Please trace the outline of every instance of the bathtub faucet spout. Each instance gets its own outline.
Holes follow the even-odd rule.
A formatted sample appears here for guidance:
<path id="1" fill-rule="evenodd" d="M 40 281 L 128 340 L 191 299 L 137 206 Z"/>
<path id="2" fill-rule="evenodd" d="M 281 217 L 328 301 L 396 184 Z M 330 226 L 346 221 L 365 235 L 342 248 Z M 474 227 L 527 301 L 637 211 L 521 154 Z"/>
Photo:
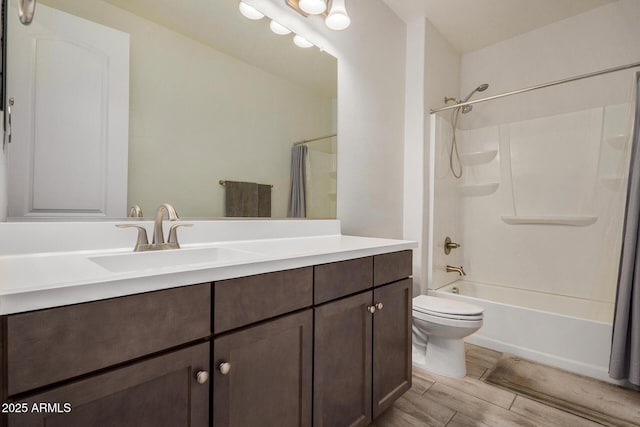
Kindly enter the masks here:
<path id="1" fill-rule="evenodd" d="M 463 266 L 457 267 L 456 267 L 448 265 L 446 267 L 446 271 L 449 272 L 456 272 L 461 276 L 465 276 L 466 274 L 464 271 Z"/>

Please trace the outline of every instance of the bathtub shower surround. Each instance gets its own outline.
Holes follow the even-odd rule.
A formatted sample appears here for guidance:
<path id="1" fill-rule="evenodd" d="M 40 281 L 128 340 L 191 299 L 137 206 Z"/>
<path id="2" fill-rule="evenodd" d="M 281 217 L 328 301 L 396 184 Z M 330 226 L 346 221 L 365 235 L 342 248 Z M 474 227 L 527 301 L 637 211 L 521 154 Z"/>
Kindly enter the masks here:
<path id="1" fill-rule="evenodd" d="M 456 180 L 450 170 L 451 124 L 447 110 L 434 114 L 430 120 L 435 129 L 432 135 L 434 202 L 430 287 L 435 295 L 459 299 L 485 307 L 485 326 L 469 338 L 471 342 L 612 382 L 608 374 L 613 315 L 622 235 L 626 187 L 635 105 L 615 95 L 598 104 L 587 103 L 559 109 L 554 100 L 572 93 L 576 96 L 618 75 L 617 85 L 629 85 L 629 78 L 639 66 L 637 62 L 605 70 L 606 78 L 598 74 L 575 83 L 571 77 L 557 87 L 516 91 L 475 105 L 472 118 L 461 121 L 457 134 L 461 161 L 465 170 L 461 180 Z M 445 239 L 448 235 L 462 247 L 445 255 Z M 467 275 L 462 282 L 450 266 L 462 265 Z M 451 287 L 459 288 L 460 295 L 453 295 Z"/>
<path id="2" fill-rule="evenodd" d="M 615 295 L 613 285 L 604 288 L 603 283 L 613 283 L 616 277 L 624 195 L 623 186 L 627 160 L 628 146 L 617 142 L 629 133 L 629 104 L 614 105 L 481 128 L 459 131 L 466 173 L 461 182 L 456 182 L 448 172 L 449 122 L 437 116 L 436 168 L 435 175 L 434 258 L 433 289 L 454 281 L 456 277 L 445 273 L 445 265 L 463 265 L 471 280 L 613 303 Z M 443 254 L 443 241 L 448 234 L 463 245 L 461 250 L 448 255 Z"/>
<path id="3" fill-rule="evenodd" d="M 613 330 L 613 334 L 609 372 L 611 377 L 617 379 L 625 379 L 636 386 L 640 386 L 640 273 L 640 252 L 638 246 L 640 230 L 640 85 L 640 71 L 636 75 L 636 107 L 631 159 L 629 173 L 621 259 L 617 288 L 616 307 Z"/>

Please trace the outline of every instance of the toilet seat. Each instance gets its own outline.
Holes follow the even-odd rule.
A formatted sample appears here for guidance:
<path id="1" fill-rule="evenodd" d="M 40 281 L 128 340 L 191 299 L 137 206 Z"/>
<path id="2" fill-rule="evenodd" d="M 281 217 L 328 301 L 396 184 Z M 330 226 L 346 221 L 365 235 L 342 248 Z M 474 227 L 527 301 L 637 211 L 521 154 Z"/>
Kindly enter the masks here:
<path id="1" fill-rule="evenodd" d="M 416 312 L 436 317 L 447 319 L 464 320 L 471 321 L 482 320 L 484 311 L 482 307 L 477 306 L 459 301 L 425 295 L 421 295 L 414 298 L 412 310 Z"/>

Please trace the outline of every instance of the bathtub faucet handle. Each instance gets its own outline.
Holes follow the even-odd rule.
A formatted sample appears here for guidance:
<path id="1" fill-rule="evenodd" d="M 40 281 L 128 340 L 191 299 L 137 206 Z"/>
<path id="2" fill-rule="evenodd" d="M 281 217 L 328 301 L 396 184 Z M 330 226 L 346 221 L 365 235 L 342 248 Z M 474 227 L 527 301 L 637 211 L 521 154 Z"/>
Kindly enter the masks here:
<path id="1" fill-rule="evenodd" d="M 465 276 L 466 274 L 464 271 L 463 266 L 457 267 L 456 267 L 448 265 L 446 267 L 446 271 L 449 272 L 456 272 L 461 276 Z"/>
<path id="2" fill-rule="evenodd" d="M 450 237 L 446 236 L 444 243 L 444 251 L 447 256 L 450 253 L 452 249 L 456 249 L 460 247 L 460 244 L 453 242 Z"/>

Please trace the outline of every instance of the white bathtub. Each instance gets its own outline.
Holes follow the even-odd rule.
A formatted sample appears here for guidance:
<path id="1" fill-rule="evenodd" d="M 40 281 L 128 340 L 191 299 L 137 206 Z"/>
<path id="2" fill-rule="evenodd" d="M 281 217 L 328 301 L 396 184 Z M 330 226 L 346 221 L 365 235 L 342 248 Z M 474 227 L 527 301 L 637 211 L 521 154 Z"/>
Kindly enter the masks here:
<path id="1" fill-rule="evenodd" d="M 613 382 L 608 375 L 613 313 L 613 304 L 512 288 L 466 281 L 458 281 L 429 293 L 433 295 L 463 301 L 484 307 L 484 325 L 478 332 L 466 339 L 470 343 L 512 354 L 602 380 Z M 454 286 L 459 290 L 459 294 L 452 293 Z"/>

